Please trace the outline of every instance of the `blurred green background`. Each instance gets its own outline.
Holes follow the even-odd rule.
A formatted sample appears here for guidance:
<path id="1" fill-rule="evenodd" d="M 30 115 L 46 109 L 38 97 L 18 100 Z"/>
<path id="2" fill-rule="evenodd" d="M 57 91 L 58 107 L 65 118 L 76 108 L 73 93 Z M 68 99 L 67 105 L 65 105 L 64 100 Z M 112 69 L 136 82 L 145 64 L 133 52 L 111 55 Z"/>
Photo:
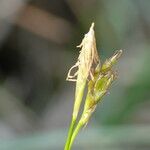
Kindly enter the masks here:
<path id="1" fill-rule="evenodd" d="M 101 149 L 106 150 L 132 150 L 136 149 L 143 150 L 150 150 L 150 69 L 149 65 L 150 55 L 150 0 L 66 0 L 1 0 L 0 3 L 0 150 L 59 150 L 63 149 L 67 133 L 72 111 L 75 87 L 74 83 L 65 81 L 69 68 L 76 62 L 79 51 L 76 47 L 81 41 L 93 21 L 95 22 L 95 29 L 97 41 L 97 47 L 102 61 L 111 56 L 115 50 L 123 49 L 123 55 L 117 65 L 118 75 L 118 79 L 113 85 L 108 94 L 103 98 L 103 102 L 97 108 L 88 126 L 79 135 L 76 141 L 73 149 L 92 150 L 97 150 Z"/>

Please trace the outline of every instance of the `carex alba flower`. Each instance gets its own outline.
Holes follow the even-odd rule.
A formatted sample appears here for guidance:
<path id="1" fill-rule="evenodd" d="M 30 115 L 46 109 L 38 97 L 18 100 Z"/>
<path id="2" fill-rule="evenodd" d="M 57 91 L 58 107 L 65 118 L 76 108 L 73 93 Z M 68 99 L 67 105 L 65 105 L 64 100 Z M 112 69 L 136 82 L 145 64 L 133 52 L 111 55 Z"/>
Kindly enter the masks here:
<path id="1" fill-rule="evenodd" d="M 108 59 L 102 64 L 101 64 L 99 56 L 97 50 L 96 46 L 96 42 L 94 28 L 94 23 L 92 23 L 88 33 L 86 34 L 85 35 L 80 45 L 76 47 L 81 48 L 77 61 L 70 69 L 67 76 L 66 80 L 71 81 L 75 81 L 76 83 L 75 98 L 72 119 L 69 130 L 66 144 L 64 150 L 70 150 L 73 142 L 80 129 L 87 124 L 91 116 L 95 110 L 97 105 L 101 100 L 103 96 L 107 93 L 111 85 L 116 78 L 116 71 L 113 70 L 113 65 L 117 62 L 120 57 L 122 53 L 122 50 L 116 51 L 113 55 L 113 56 Z M 78 122 L 76 122 L 80 108 L 80 105 L 82 101 L 86 85 L 87 84 L 88 89 L 86 94 L 85 102 L 81 117 L 80 118 Z"/>

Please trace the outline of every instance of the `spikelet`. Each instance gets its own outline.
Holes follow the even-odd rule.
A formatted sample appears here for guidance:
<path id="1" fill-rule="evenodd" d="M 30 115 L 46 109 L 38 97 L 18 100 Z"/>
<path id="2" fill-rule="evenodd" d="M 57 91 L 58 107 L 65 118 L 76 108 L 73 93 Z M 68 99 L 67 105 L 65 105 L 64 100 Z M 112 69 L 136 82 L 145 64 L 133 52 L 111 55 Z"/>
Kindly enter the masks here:
<path id="1" fill-rule="evenodd" d="M 115 64 L 121 55 L 122 54 L 122 50 L 121 50 L 114 52 L 114 55 L 104 62 L 101 69 L 96 68 L 94 74 L 94 80 L 90 80 L 88 83 L 88 91 L 87 96 L 85 101 L 84 110 L 80 121 L 81 121 L 83 125 L 86 125 L 88 123 L 89 119 L 94 111 L 97 105 L 102 99 L 102 98 L 108 91 L 112 83 L 116 78 L 116 74 L 115 71 L 112 70 L 113 64 Z"/>
<path id="2" fill-rule="evenodd" d="M 92 80 L 93 78 L 93 72 L 92 74 L 93 66 L 100 64 L 100 60 L 97 52 L 95 36 L 94 29 L 94 24 L 93 22 L 88 33 L 86 34 L 85 35 L 80 45 L 76 47 L 81 48 L 79 56 L 77 61 L 76 64 L 71 67 L 68 73 L 67 78 L 66 80 L 71 81 L 77 81 L 79 77 L 83 79 L 88 79 L 89 76 Z M 72 70 L 77 67 L 77 71 L 72 75 L 71 74 Z"/>

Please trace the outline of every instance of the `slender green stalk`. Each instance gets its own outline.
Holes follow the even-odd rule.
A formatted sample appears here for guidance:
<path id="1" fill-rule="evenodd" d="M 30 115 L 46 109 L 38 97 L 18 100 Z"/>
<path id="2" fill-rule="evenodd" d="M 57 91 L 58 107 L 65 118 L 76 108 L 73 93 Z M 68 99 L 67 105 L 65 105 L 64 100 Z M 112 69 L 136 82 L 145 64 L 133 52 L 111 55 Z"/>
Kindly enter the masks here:
<path id="1" fill-rule="evenodd" d="M 75 121 L 72 117 L 72 119 L 68 133 L 67 142 L 66 142 L 64 150 L 68 150 L 70 143 L 73 132 L 74 127 L 75 123 L 76 119 Z"/>
<path id="2" fill-rule="evenodd" d="M 75 99 L 74 105 L 73 112 L 72 116 L 74 120 L 76 120 L 78 115 L 79 109 L 80 111 L 80 106 L 83 98 L 85 86 L 86 86 L 86 79 L 79 80 L 81 75 L 78 75 L 78 79 L 76 83 L 76 86 Z"/>
<path id="3" fill-rule="evenodd" d="M 83 98 L 85 86 L 86 84 L 86 80 L 84 80 L 81 82 L 79 81 L 81 80 L 77 81 L 76 88 L 75 101 L 73 110 L 72 119 L 69 130 L 67 139 L 64 150 L 68 150 L 72 136 L 73 132 L 76 122 L 80 106 L 81 102 Z"/>
<path id="4" fill-rule="evenodd" d="M 72 136 L 68 150 L 71 150 L 72 145 L 76 137 L 80 130 L 83 126 L 83 124 L 80 120 L 74 131 L 72 135 Z"/>

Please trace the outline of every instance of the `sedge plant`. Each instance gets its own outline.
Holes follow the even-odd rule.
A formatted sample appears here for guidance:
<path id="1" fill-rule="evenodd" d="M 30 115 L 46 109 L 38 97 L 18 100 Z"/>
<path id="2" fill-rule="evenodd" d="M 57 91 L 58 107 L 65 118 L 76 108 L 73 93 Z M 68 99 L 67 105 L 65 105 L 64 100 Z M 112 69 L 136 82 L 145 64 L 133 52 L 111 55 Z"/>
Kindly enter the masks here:
<path id="1" fill-rule="evenodd" d="M 81 48 L 79 56 L 77 62 L 70 69 L 68 73 L 67 78 L 66 80 L 70 81 L 74 81 L 76 84 L 74 103 L 74 105 L 70 127 L 68 132 L 68 136 L 66 142 L 64 150 L 71 150 L 72 146 L 73 143 L 75 139 L 81 128 L 83 128 L 88 122 L 91 116 L 95 110 L 97 105 L 101 100 L 103 96 L 107 93 L 109 88 L 112 83 L 116 78 L 116 73 L 112 68 L 113 66 L 117 61 L 121 55 L 123 50 L 119 50 L 114 53 L 113 56 L 108 59 L 102 64 L 101 63 L 97 50 L 96 46 L 96 42 L 94 28 L 94 24 L 93 22 L 87 34 L 86 33 L 80 45 L 76 47 Z M 84 95 L 86 95 L 84 106 L 81 116 L 78 115 L 80 110 L 80 106 Z M 88 87 L 87 93 L 85 93 L 85 89 L 87 85 L 87 89 Z M 72 74 L 72 72 L 75 68 L 76 70 L 74 74 Z M 79 120 L 77 123 L 77 118 L 79 118 Z"/>

